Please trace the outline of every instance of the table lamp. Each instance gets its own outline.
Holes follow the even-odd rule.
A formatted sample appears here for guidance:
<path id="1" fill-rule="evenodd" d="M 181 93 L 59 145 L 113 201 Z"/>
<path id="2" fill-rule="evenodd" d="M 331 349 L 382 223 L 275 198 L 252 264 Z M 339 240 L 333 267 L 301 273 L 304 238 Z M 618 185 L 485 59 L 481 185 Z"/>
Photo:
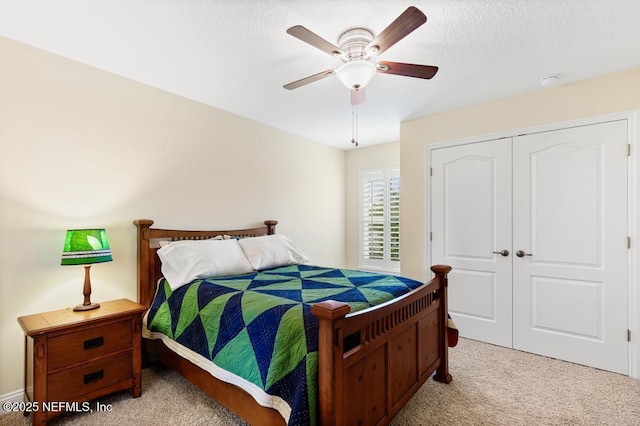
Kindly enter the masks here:
<path id="1" fill-rule="evenodd" d="M 61 265 L 84 265 L 85 271 L 84 287 L 83 288 L 84 302 L 73 309 L 75 311 L 83 311 L 95 309 L 101 306 L 97 303 L 91 303 L 90 297 L 91 293 L 90 272 L 91 264 L 112 261 L 112 256 L 105 229 L 76 229 L 67 231 L 62 256 Z"/>

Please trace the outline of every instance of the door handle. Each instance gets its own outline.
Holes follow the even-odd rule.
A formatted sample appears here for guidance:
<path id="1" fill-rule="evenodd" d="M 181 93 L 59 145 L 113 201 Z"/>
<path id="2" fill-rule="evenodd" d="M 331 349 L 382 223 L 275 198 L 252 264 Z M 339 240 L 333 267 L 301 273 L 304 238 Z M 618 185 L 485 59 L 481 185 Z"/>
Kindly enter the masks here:
<path id="1" fill-rule="evenodd" d="M 516 256 L 521 257 L 527 256 L 531 256 L 533 255 L 529 253 L 525 253 L 523 250 L 519 250 L 516 252 Z"/>
<path id="2" fill-rule="evenodd" d="M 509 251 L 506 249 L 504 249 L 500 251 L 493 251 L 494 254 L 499 254 L 505 257 L 507 257 L 509 255 Z"/>

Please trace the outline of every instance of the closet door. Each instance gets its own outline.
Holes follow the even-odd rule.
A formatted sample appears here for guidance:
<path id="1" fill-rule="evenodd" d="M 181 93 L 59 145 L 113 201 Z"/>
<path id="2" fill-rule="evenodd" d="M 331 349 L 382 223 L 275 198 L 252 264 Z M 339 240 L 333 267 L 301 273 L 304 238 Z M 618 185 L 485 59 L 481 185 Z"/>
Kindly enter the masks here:
<path id="1" fill-rule="evenodd" d="M 449 311 L 457 325 L 462 336 L 508 347 L 512 347 L 512 331 L 511 210 L 511 139 L 503 139 L 431 150 L 431 194 L 432 264 L 447 264 L 453 267 L 449 282 Z"/>
<path id="2" fill-rule="evenodd" d="M 627 331 L 628 326 L 627 229 L 627 125 L 625 120 L 522 136 L 513 139 L 513 212 L 513 322 L 514 348 L 562 359 L 628 375 L 628 354 Z"/>

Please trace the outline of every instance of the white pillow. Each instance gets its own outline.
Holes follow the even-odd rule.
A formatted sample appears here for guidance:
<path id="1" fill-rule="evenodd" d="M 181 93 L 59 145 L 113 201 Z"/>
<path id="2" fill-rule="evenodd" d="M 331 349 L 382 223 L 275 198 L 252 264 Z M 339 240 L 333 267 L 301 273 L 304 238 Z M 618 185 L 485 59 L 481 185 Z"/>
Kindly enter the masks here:
<path id="1" fill-rule="evenodd" d="M 255 237 L 242 239 L 238 241 L 246 257 L 254 269 L 258 271 L 283 266 L 308 262 L 309 260 L 300 249 L 297 248 L 292 241 L 282 234 L 274 234 L 265 236 Z"/>
<path id="2" fill-rule="evenodd" d="M 161 270 L 173 290 L 196 279 L 203 278 L 244 274 L 254 271 L 236 240 L 211 240 L 183 241 L 177 241 L 160 248 L 157 252 L 162 262 Z"/>

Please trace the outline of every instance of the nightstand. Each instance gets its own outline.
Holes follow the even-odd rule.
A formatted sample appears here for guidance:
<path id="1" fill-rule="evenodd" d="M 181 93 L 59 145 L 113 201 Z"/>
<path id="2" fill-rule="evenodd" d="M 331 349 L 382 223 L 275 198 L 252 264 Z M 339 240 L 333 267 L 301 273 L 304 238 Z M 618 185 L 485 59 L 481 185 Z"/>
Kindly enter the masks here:
<path id="1" fill-rule="evenodd" d="M 18 321 L 25 334 L 24 398 L 26 409 L 25 414 L 31 413 L 34 426 L 43 424 L 65 411 L 88 411 L 89 404 L 84 402 L 115 392 L 130 389 L 134 398 L 141 396 L 141 319 L 146 307 L 125 299 L 101 302 L 98 309 L 76 312 L 72 308 L 19 317 Z"/>

